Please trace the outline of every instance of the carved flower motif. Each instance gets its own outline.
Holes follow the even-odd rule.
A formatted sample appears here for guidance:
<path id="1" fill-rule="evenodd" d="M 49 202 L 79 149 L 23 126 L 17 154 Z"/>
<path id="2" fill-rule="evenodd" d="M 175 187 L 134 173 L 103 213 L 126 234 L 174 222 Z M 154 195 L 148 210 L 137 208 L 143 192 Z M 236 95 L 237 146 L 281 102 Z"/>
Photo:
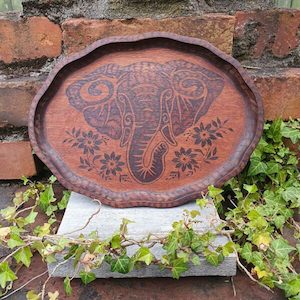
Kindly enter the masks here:
<path id="1" fill-rule="evenodd" d="M 196 145 L 201 144 L 202 148 L 203 147 L 207 145 L 211 146 L 212 145 L 212 141 L 217 139 L 217 137 L 215 135 L 215 130 L 213 129 L 212 128 L 211 124 L 208 124 L 208 125 L 204 127 L 203 122 L 202 124 L 201 122 L 199 127 L 194 127 L 194 131 L 196 132 L 193 136 L 194 139 L 195 137 L 195 143 Z"/>
<path id="2" fill-rule="evenodd" d="M 107 175 L 113 174 L 112 175 L 116 176 L 117 172 L 121 172 L 122 170 L 122 168 L 121 168 L 124 164 L 124 162 L 120 161 L 121 155 L 116 155 L 115 152 L 113 152 L 109 155 L 105 153 L 104 155 L 104 159 L 100 160 L 102 164 L 101 168 L 99 169 L 104 172 Z"/>
<path id="3" fill-rule="evenodd" d="M 77 138 L 78 144 L 78 148 L 79 148 L 83 149 L 83 153 L 85 154 L 89 153 L 94 154 L 95 149 L 96 150 L 99 150 L 99 146 L 101 143 L 101 142 L 98 138 L 98 134 L 93 134 L 92 130 L 88 132 L 82 132 L 81 136 Z"/>
<path id="4" fill-rule="evenodd" d="M 198 155 L 194 153 L 193 153 L 191 148 L 187 149 L 187 150 L 181 147 L 179 151 L 175 151 L 175 155 L 176 157 L 172 160 L 176 165 L 175 167 L 182 170 L 183 172 L 187 169 L 192 170 L 196 167 L 198 167 L 198 164 L 195 158 Z"/>

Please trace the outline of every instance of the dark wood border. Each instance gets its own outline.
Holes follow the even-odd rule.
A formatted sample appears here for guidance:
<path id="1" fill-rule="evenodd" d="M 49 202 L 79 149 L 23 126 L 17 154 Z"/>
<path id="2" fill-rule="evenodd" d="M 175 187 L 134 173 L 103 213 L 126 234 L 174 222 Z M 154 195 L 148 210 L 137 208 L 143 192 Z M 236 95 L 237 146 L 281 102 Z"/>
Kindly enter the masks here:
<path id="1" fill-rule="evenodd" d="M 60 60 L 52 71 L 43 85 L 33 100 L 29 114 L 29 134 L 31 143 L 34 150 L 40 159 L 44 162 L 63 185 L 70 190 L 86 195 L 93 198 L 97 198 L 105 204 L 116 207 L 148 206 L 155 207 L 173 207 L 191 201 L 200 195 L 200 193 L 206 190 L 209 183 L 219 187 L 225 182 L 242 171 L 247 163 L 261 136 L 264 122 L 262 101 L 258 91 L 251 79 L 242 68 L 238 61 L 221 51 L 207 42 L 199 39 L 161 32 L 153 32 L 144 34 L 131 36 L 119 36 L 111 37 L 99 40 L 80 52 Z M 243 141 L 248 147 L 240 159 L 231 162 L 229 171 L 217 178 L 208 178 L 203 182 L 197 181 L 189 186 L 184 188 L 173 189 L 168 192 L 133 191 L 129 192 L 114 192 L 103 187 L 92 183 L 87 180 L 75 175 L 69 171 L 65 172 L 70 176 L 67 180 L 61 171 L 62 166 L 57 167 L 51 162 L 51 157 L 47 157 L 43 150 L 38 143 L 37 137 L 39 133 L 39 127 L 35 126 L 36 110 L 39 102 L 61 69 L 70 63 L 75 61 L 83 57 L 102 46 L 114 43 L 129 42 L 136 42 L 142 40 L 152 38 L 163 38 L 173 40 L 180 42 L 205 48 L 220 58 L 234 67 L 254 96 L 258 110 L 256 124 L 256 131 L 253 136 Z"/>

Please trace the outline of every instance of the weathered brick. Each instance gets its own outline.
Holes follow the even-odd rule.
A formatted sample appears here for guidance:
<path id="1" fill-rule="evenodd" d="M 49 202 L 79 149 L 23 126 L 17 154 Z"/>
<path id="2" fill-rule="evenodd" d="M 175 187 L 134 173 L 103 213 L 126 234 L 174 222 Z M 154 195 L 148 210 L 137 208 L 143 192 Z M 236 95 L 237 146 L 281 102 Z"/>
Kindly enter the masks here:
<path id="1" fill-rule="evenodd" d="M 31 146 L 29 141 L 14 141 L 10 142 L 9 141 L 5 142 L 0 142 L 0 179 L 20 179 L 23 175 L 28 177 L 32 176 L 36 174 L 36 168 L 32 152 Z"/>
<path id="2" fill-rule="evenodd" d="M 164 19 L 157 20 L 153 19 L 114 20 L 100 20 L 78 19 L 69 19 L 62 24 L 64 45 L 65 45 L 68 53 L 72 53 L 82 49 L 96 40 L 106 37 L 120 35 L 131 35 L 154 31 L 172 32 L 178 34 L 204 39 L 215 45 L 217 47 L 230 55 L 232 50 L 233 34 L 235 17 L 221 14 L 209 14 L 198 17 L 187 17 Z"/>
<path id="3" fill-rule="evenodd" d="M 262 95 L 265 112 L 265 120 L 273 120 L 281 116 L 283 119 L 294 118 L 300 118 L 300 68 L 276 68 L 268 71 L 259 71 L 253 72 L 253 79 L 261 94 Z"/>
<path id="4" fill-rule="evenodd" d="M 31 18 L 16 21 L 5 19 L 0 19 L 0 61 L 8 63 L 25 60 L 35 59 L 43 57 L 56 57 L 60 55 L 61 51 L 62 36 L 60 27 L 56 24 L 52 22 L 45 17 L 29 17 Z"/>
<path id="5" fill-rule="evenodd" d="M 30 105 L 37 91 L 40 87 L 43 82 L 39 79 L 24 79 L 20 80 L 16 80 L 0 81 L 0 126 L 3 125 L 10 124 L 18 127 L 23 126 L 27 126 L 28 120 L 28 113 Z"/>
<path id="6" fill-rule="evenodd" d="M 296 51 L 300 42 L 299 38 L 300 14 L 300 10 L 280 9 L 274 10 L 239 12 L 236 13 L 236 21 L 234 37 L 234 55 L 239 58 L 244 59 L 257 59 L 269 54 L 277 58 L 284 58 L 293 54 L 298 61 L 299 59 L 299 51 Z"/>

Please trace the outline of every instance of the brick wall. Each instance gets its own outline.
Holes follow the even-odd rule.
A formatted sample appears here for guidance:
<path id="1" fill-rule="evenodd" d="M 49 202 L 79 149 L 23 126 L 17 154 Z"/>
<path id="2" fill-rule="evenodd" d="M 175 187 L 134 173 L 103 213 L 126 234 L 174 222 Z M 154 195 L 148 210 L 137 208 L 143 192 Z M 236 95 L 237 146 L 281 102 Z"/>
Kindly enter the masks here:
<path id="1" fill-rule="evenodd" d="M 293 9 L 276 9 L 272 7 L 273 1 L 191 0 L 154 1 L 146 0 L 123 1 L 113 0 L 108 1 L 90 0 L 86 1 L 66 0 L 23 0 L 23 14 L 2 14 L 0 18 L 0 179 L 11 179 L 26 175 L 30 176 L 36 173 L 35 163 L 25 134 L 29 107 L 34 96 L 58 58 L 77 51 L 96 40 L 107 36 L 133 34 L 151 31 L 167 31 L 199 38 L 207 40 L 222 50 L 238 59 L 251 75 L 262 95 L 265 109 L 265 118 L 270 121 L 278 117 L 289 118 L 300 118 L 300 11 Z"/>

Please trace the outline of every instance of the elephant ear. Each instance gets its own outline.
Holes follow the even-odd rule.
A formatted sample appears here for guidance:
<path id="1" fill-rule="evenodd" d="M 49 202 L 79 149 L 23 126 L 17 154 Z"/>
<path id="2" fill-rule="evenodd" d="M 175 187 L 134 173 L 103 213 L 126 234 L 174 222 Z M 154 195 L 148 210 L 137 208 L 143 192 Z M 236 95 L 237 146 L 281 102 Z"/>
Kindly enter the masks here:
<path id="1" fill-rule="evenodd" d="M 196 124 L 199 120 L 201 116 L 205 115 L 213 102 L 221 93 L 224 87 L 224 79 L 218 74 L 200 66 L 182 60 L 170 61 L 166 66 L 167 71 L 170 75 L 170 78 L 174 94 L 171 111 L 171 116 L 172 128 L 174 136 L 177 136 L 181 134 L 188 128 Z"/>
<path id="2" fill-rule="evenodd" d="M 118 79 L 122 74 L 121 68 L 115 64 L 109 64 L 103 66 L 88 74 L 82 79 L 76 81 L 69 86 L 66 91 L 66 94 L 71 105 L 82 113 L 87 123 L 92 127 L 97 129 L 100 133 L 105 134 L 114 139 L 120 139 L 122 133 L 121 124 L 121 114 L 118 106 L 116 102 L 115 88 L 117 84 Z"/>

